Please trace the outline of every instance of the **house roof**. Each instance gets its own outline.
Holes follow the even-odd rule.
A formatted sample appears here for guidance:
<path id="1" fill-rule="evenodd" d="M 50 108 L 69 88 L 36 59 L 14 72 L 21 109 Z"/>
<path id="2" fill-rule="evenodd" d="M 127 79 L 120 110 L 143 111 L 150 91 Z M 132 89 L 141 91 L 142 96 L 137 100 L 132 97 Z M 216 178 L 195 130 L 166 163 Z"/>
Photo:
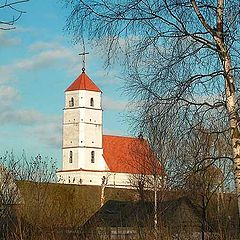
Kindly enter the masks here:
<path id="1" fill-rule="evenodd" d="M 79 77 L 65 90 L 65 92 L 69 91 L 82 90 L 86 90 L 90 91 L 101 92 L 101 91 L 95 84 L 87 75 L 84 71 L 83 73 L 81 73 Z"/>
<path id="2" fill-rule="evenodd" d="M 102 224 L 109 227 L 127 227 L 142 226 L 140 227 L 148 226 L 153 224 L 154 214 L 154 202 L 146 201 L 136 201 L 138 202 L 129 201 L 109 200 L 88 220 L 87 224 L 92 223 L 96 228 L 96 224 Z M 174 231 L 180 228 L 188 226 L 191 230 L 199 231 L 201 228 L 201 211 L 193 204 L 191 200 L 186 197 L 179 198 L 166 201 L 157 201 L 157 211 L 158 219 L 161 219 L 161 222 L 170 229 Z M 210 222 L 206 221 L 206 225 L 210 226 Z"/>
<path id="3" fill-rule="evenodd" d="M 105 225 L 113 227 L 130 227 L 136 225 L 141 226 L 145 226 L 151 222 L 153 218 L 154 212 L 154 202 L 139 201 L 137 202 L 129 201 L 109 200 L 103 205 L 99 211 L 94 214 L 89 220 L 89 222 L 93 221 L 105 224 Z M 200 221 L 201 213 L 192 203 L 187 197 L 183 197 L 175 199 L 168 201 L 158 201 L 158 214 L 159 218 L 170 224 L 168 225 L 174 225 L 176 226 L 181 225 L 181 222 L 188 222 L 188 224 L 194 223 L 200 226 L 201 225 Z M 192 219 L 188 219 L 186 212 L 187 210 L 191 212 Z M 177 211 L 186 213 L 182 215 L 177 215 Z"/>
<path id="4" fill-rule="evenodd" d="M 162 172 L 162 168 L 159 162 L 156 157 L 151 150 L 146 140 L 139 138 L 127 137 L 119 136 L 103 135 L 103 155 L 106 162 L 111 172 L 123 173 L 144 174 L 149 175 L 155 173 L 155 172 L 159 174 Z"/>

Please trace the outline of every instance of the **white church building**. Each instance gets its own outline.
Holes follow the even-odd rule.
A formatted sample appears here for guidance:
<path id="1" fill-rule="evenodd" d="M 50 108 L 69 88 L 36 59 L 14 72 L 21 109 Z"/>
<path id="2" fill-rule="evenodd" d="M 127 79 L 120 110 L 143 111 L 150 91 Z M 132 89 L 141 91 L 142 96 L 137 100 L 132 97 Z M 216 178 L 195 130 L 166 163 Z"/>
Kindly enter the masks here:
<path id="1" fill-rule="evenodd" d="M 65 104 L 63 116 L 63 130 L 62 153 L 62 169 L 57 172 L 58 182 L 69 184 L 100 185 L 104 184 L 114 187 L 130 187 L 142 174 L 151 175 L 155 172 L 161 173 L 161 166 L 151 152 L 146 140 L 141 137 L 138 138 L 108 135 L 103 135 L 103 124 L 102 93 L 98 86 L 89 78 L 84 70 L 81 74 L 65 91 Z"/>

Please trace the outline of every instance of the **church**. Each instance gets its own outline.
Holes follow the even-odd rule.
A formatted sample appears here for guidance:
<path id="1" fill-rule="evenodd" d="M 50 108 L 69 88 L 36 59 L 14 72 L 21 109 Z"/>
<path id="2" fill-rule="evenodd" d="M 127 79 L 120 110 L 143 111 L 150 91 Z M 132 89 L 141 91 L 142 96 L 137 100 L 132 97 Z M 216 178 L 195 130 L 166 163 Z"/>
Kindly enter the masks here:
<path id="1" fill-rule="evenodd" d="M 152 177 L 153 174 L 160 174 L 162 169 L 158 161 L 152 152 L 146 140 L 140 134 L 139 138 L 109 135 L 103 135 L 103 125 L 102 92 L 99 88 L 88 76 L 83 67 L 81 75 L 65 90 L 65 104 L 63 112 L 63 128 L 62 151 L 62 169 L 57 172 L 58 182 L 68 184 L 91 185 L 100 185 L 104 184 L 109 187 L 130 188 L 137 183 L 142 175 Z"/>

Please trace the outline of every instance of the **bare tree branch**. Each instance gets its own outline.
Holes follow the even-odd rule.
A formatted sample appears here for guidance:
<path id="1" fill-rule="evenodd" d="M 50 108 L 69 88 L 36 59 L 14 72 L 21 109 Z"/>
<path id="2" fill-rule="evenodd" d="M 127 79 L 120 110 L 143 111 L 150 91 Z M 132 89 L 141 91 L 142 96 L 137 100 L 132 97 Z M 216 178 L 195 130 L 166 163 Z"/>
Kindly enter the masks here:
<path id="1" fill-rule="evenodd" d="M 27 13 L 18 7 L 25 3 L 31 1 L 29 0 L 17 0 L 12 2 L 8 0 L 6 0 L 5 3 L 0 4 L 0 14 L 3 10 L 4 11 L 6 16 L 7 16 L 5 20 L 0 20 L 0 30 L 10 30 L 15 29 L 14 23 L 15 24 L 22 16 L 22 14 Z"/>

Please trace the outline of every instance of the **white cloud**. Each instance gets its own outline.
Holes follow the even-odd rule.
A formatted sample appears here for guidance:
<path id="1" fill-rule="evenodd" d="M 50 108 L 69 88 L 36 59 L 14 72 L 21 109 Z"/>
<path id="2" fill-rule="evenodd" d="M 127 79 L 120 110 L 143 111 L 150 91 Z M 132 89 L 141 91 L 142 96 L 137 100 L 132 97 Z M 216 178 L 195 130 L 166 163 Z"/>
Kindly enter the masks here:
<path id="1" fill-rule="evenodd" d="M 12 37 L 11 37 L 9 32 L 4 31 L 0 31 L 0 43 L 1 43 L 0 47 L 10 47 L 20 45 L 21 41 L 21 39 L 20 38 Z"/>
<path id="2" fill-rule="evenodd" d="M 103 108 L 107 110 L 111 110 L 122 111 L 126 110 L 127 106 L 127 102 L 125 101 L 118 100 L 114 100 L 106 96 L 103 96 Z"/>
<path id="3" fill-rule="evenodd" d="M 11 105 L 15 102 L 16 103 L 20 98 L 19 92 L 14 88 L 10 86 L 8 86 L 2 85 L 4 86 L 0 86 L 0 101 L 1 105 L 0 106 L 0 110 L 2 110 Z"/>
<path id="4" fill-rule="evenodd" d="M 74 75 L 79 72 L 81 64 L 81 58 L 75 52 L 82 48 L 80 46 L 76 46 L 73 48 L 68 48 L 60 44 L 57 40 L 50 42 L 43 42 L 39 41 L 32 44 L 28 47 L 29 53 L 32 55 L 24 58 L 18 59 L 8 64 L 0 66 L 0 83 L 3 83 L 15 80 L 18 80 L 19 74 L 23 73 L 27 71 L 36 71 L 54 68 L 64 69 L 66 71 L 71 75 Z M 108 69 L 98 70 L 92 74 L 95 78 L 100 79 L 101 85 L 114 84 L 119 84 L 120 80 L 118 71 L 114 68 Z M 90 54 L 87 58 L 87 67 L 91 62 L 95 63 L 103 60 L 99 54 Z M 92 52 L 97 52 L 97 50 L 93 48 Z"/>
<path id="5" fill-rule="evenodd" d="M 6 124 L 25 125 L 30 125 L 39 123 L 44 117 L 43 116 L 41 113 L 33 109 L 25 109 L 17 110 L 10 108 L 8 108 L 0 112 L 0 123 L 1 125 Z"/>
<path id="6" fill-rule="evenodd" d="M 48 123 L 56 120 L 56 117 L 46 115 L 34 109 L 28 108 L 24 108 L 24 109 L 17 107 L 18 104 L 20 99 L 20 95 L 18 91 L 14 88 L 10 86 L 0 85 L 0 103 L 1 101 L 0 110 L 0 124 L 3 125 L 11 124 L 23 126 L 35 125 L 44 122 Z"/>
<path id="7" fill-rule="evenodd" d="M 0 103 L 1 101 L 0 110 L 0 124 L 3 125 L 8 124 L 27 125 L 35 123 L 37 121 L 42 118 L 42 114 L 34 110 L 30 109 L 19 109 L 15 107 L 18 103 L 20 99 L 20 95 L 18 91 L 14 88 L 10 86 L 3 85 L 1 86 L 0 87 Z"/>
<path id="8" fill-rule="evenodd" d="M 60 149 L 62 144 L 62 128 L 61 121 L 57 121 L 52 119 L 52 121 L 46 122 L 43 124 L 38 125 L 30 129 L 29 127 L 28 132 L 28 133 L 33 140 L 35 139 L 46 146 L 55 148 Z"/>
<path id="9" fill-rule="evenodd" d="M 29 51 L 33 52 L 44 51 L 47 49 L 57 49 L 62 48 L 61 45 L 56 42 L 45 42 L 39 41 L 37 42 L 36 42 L 32 44 L 28 47 Z"/>
<path id="10" fill-rule="evenodd" d="M 15 76 L 15 72 L 13 67 L 12 69 L 10 65 L 3 65 L 1 66 L 0 67 L 0 84 L 3 83 L 9 82 L 10 80 L 14 80 Z"/>
<path id="11" fill-rule="evenodd" d="M 31 57 L 27 57 L 19 60 L 19 59 L 12 63 L 5 65 L 0 66 L 0 83 L 2 83 L 13 80 L 17 77 L 15 73 L 20 73 L 24 71 L 36 70 L 40 70 L 50 68 L 57 67 L 62 68 L 64 67 L 67 71 L 71 71 L 71 69 L 76 67 L 77 64 L 79 67 L 79 57 L 75 54 L 73 50 L 56 44 L 54 49 L 47 49 L 43 50 L 43 45 L 39 44 L 35 45 L 30 45 L 31 49 L 35 49 L 39 48 L 39 51 Z M 52 45 L 49 43 L 49 47 Z"/>
<path id="12" fill-rule="evenodd" d="M 59 148 L 61 147 L 62 124 L 61 117 L 58 116 L 46 115 L 33 109 L 25 109 L 15 110 L 10 107 L 0 112 L 0 123 L 3 127 L 3 125 L 8 125 L 21 126 L 24 133 L 24 137 L 26 137 L 33 142 L 39 143 L 48 146 L 48 147 Z"/>
<path id="13" fill-rule="evenodd" d="M 70 58 L 72 56 L 71 52 L 67 49 L 61 48 L 63 49 L 59 49 L 49 50 L 39 53 L 41 54 L 36 55 L 29 59 L 24 59 L 15 63 L 14 68 L 20 70 L 34 70 L 45 69 L 59 64 L 58 60 L 61 60 Z"/>
<path id="14" fill-rule="evenodd" d="M 40 37 L 41 39 L 42 35 L 47 34 L 47 31 L 45 27 L 36 27 L 38 28 L 32 27 L 26 27 L 25 25 L 23 26 L 17 24 L 15 25 L 16 29 L 14 29 L 14 32 L 19 33 L 24 33 L 29 35 L 27 36 L 33 36 L 39 39 Z"/>

